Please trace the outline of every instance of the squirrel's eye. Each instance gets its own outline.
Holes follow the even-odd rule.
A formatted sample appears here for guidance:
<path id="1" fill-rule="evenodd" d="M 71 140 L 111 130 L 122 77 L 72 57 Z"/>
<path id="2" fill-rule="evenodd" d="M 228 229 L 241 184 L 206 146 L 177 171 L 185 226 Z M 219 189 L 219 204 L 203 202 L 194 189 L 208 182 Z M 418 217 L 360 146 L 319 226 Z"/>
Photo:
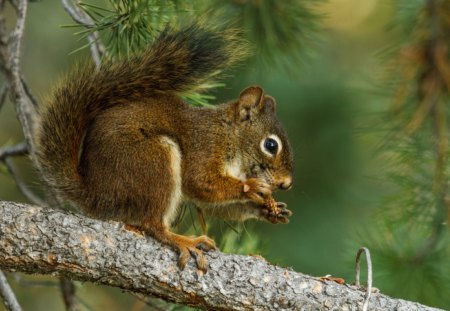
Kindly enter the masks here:
<path id="1" fill-rule="evenodd" d="M 271 135 L 267 136 L 260 141 L 260 148 L 263 153 L 269 157 L 272 158 L 276 155 L 280 153 L 282 149 L 282 143 L 280 139 L 277 135 L 273 134 L 269 134 Z"/>
<path id="2" fill-rule="evenodd" d="M 275 139 L 269 138 L 267 138 L 264 142 L 264 148 L 272 154 L 275 155 L 277 153 L 278 149 L 278 143 Z"/>

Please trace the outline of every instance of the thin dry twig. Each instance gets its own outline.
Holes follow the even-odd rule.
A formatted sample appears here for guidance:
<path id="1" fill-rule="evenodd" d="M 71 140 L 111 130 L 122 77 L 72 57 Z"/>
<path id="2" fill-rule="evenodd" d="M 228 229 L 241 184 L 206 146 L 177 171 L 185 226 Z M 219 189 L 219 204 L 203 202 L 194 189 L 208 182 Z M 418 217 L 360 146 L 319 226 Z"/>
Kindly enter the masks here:
<path id="1" fill-rule="evenodd" d="M 19 176 L 18 170 L 10 157 L 8 157 L 3 160 L 8 170 L 12 176 L 17 186 L 23 195 L 29 200 L 35 204 L 45 207 L 46 205 L 47 207 L 47 203 L 33 192 L 25 183 Z"/>
<path id="2" fill-rule="evenodd" d="M 367 266 L 368 270 L 366 294 L 364 302 L 362 309 L 362 311 L 367 311 L 372 291 L 372 264 L 371 260 L 370 251 L 365 247 L 361 247 L 358 251 L 357 255 L 356 256 L 355 277 L 356 281 L 355 280 L 355 285 L 360 288 L 360 261 L 361 255 L 364 251 L 366 258 Z"/>
<path id="3" fill-rule="evenodd" d="M 32 105 L 37 108 L 38 104 L 38 102 L 36 98 L 32 93 L 30 89 L 25 81 L 23 77 L 22 76 L 21 80 L 23 88 L 25 92 L 31 101 Z"/>
<path id="4" fill-rule="evenodd" d="M 65 277 L 61 277 L 60 280 L 60 288 L 63 300 L 65 306 L 67 311 L 77 311 L 81 310 L 79 304 L 77 303 L 75 289 L 76 291 L 73 281 Z"/>
<path id="5" fill-rule="evenodd" d="M 8 91 L 8 88 L 6 83 L 4 83 L 1 88 L 0 91 L 0 110 L 1 110 L 6 100 L 6 96 Z"/>
<path id="6" fill-rule="evenodd" d="M 18 301 L 8 282 L 4 274 L 0 269 L 0 296 L 2 297 L 6 310 L 11 311 L 22 311 L 22 309 L 18 302 Z"/>
<path id="7" fill-rule="evenodd" d="M 2 161 L 8 157 L 15 156 L 21 156 L 26 155 L 28 154 L 28 150 L 26 142 L 22 142 L 15 145 L 9 147 L 1 148 L 0 149 L 0 160 Z"/>
<path id="8" fill-rule="evenodd" d="M 48 205 L 44 201 L 32 191 L 19 176 L 18 170 L 12 161 L 10 157 L 28 155 L 28 148 L 26 142 L 21 142 L 21 143 L 8 147 L 0 148 L 0 161 L 4 162 L 8 170 L 12 176 L 22 194 L 26 197 L 32 202 L 44 206 Z"/>
<path id="9" fill-rule="evenodd" d="M 86 15 L 84 13 L 73 1 L 69 0 L 61 0 L 63 6 L 65 10 L 71 17 L 75 22 L 79 24 L 88 28 L 90 28 L 94 27 L 94 24 L 93 24 L 91 19 Z"/>
<path id="10" fill-rule="evenodd" d="M 11 2 L 16 11 L 17 16 L 15 26 L 9 34 L 6 25 L 5 14 L 0 14 L 0 61 L 2 64 L 2 68 L 5 73 L 10 95 L 15 107 L 17 115 L 21 123 L 26 141 L 30 148 L 30 155 L 34 150 L 32 145 L 33 129 L 32 123 L 36 114 L 35 106 L 33 104 L 33 99 L 28 96 L 25 86 L 21 76 L 20 63 L 21 47 L 21 43 L 24 32 L 28 1 L 24 0 L 20 0 Z M 0 1 L 0 10 L 5 11 L 4 1 Z"/>
<path id="11" fill-rule="evenodd" d="M 93 28 L 94 24 L 91 18 L 84 12 L 75 4 L 70 0 L 61 0 L 63 6 L 66 11 L 76 23 L 88 28 Z M 99 32 L 95 31 L 88 35 L 88 40 L 90 44 L 91 54 L 94 61 L 97 67 L 100 67 L 102 57 L 104 53 L 105 49 L 100 39 Z"/>
<path id="12" fill-rule="evenodd" d="M 8 32 L 6 25 L 6 18 L 10 16 L 9 14 L 4 14 L 5 6 L 5 0 L 0 0 L 0 65 L 5 75 L 7 88 L 8 88 L 11 100 L 15 107 L 17 116 L 21 124 L 29 154 L 34 163 L 34 165 L 40 172 L 40 165 L 35 159 L 34 155 L 33 132 L 33 126 L 37 113 L 36 109 L 37 104 L 28 87 L 22 77 L 20 69 L 21 43 L 24 31 L 28 0 L 18 0 L 14 1 L 13 6 L 16 11 L 16 24 L 12 31 Z M 53 206 L 57 207 L 58 205 L 54 194 L 48 191 L 48 197 Z M 25 190 L 25 194 L 34 202 L 44 202 L 41 200 L 36 200 L 36 196 L 29 196 L 30 192 Z M 18 185 L 22 190 L 27 188 L 20 185 Z M 11 171 L 11 164 L 9 168 Z"/>

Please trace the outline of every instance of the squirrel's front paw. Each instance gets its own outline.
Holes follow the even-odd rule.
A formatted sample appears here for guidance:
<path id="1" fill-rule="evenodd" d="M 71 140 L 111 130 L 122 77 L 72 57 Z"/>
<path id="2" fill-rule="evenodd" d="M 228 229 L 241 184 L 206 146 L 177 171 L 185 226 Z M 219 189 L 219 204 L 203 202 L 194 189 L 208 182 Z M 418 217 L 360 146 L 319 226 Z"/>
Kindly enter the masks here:
<path id="1" fill-rule="evenodd" d="M 250 199 L 255 202 L 262 205 L 271 197 L 272 193 L 272 188 L 269 184 L 265 182 L 260 179 L 255 178 L 251 178 L 244 182 L 243 189 L 244 194 Z"/>
<path id="2" fill-rule="evenodd" d="M 288 209 L 286 204 L 282 202 L 276 202 L 276 208 L 271 208 L 266 205 L 261 209 L 262 216 L 267 220 L 272 223 L 274 224 L 281 223 L 285 224 L 289 223 L 289 218 L 294 213 Z"/>

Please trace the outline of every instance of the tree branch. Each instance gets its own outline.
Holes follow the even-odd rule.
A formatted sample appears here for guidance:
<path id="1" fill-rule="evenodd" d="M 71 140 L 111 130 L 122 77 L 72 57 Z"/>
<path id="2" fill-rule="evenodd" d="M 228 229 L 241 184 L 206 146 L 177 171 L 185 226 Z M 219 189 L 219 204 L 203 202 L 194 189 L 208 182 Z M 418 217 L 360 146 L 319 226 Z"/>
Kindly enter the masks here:
<path id="1" fill-rule="evenodd" d="M 10 202 L 0 201 L 0 268 L 28 273 L 49 274 L 118 287 L 128 291 L 159 297 L 165 300 L 203 308 L 218 310 L 356 310 L 361 308 L 365 293 L 353 286 L 324 281 L 286 269 L 272 265 L 256 257 L 225 254 L 218 252 L 208 253 L 209 271 L 204 275 L 196 269 L 193 261 L 189 262 L 185 270 L 181 272 L 177 266 L 177 258 L 174 252 L 151 239 L 147 239 L 124 229 L 122 225 L 116 222 L 105 222 L 70 213 Z M 370 310 L 439 310 L 415 303 L 391 298 L 381 294 L 373 294 L 370 303 Z"/>

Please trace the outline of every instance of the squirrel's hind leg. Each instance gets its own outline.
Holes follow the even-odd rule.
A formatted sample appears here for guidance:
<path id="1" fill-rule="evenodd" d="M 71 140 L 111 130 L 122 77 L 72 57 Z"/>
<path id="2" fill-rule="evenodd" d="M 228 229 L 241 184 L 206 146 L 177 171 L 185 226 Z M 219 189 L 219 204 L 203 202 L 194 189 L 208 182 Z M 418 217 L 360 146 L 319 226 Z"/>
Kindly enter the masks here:
<path id="1" fill-rule="evenodd" d="M 149 223 L 144 222 L 143 228 L 146 233 L 161 242 L 172 247 L 179 252 L 179 258 L 178 263 L 179 267 L 183 269 L 191 256 L 195 258 L 196 262 L 198 268 L 206 272 L 207 268 L 207 262 L 203 254 L 202 250 L 207 251 L 216 249 L 215 242 L 205 235 L 197 237 L 188 237 L 173 233 L 169 229 L 178 212 L 178 208 L 181 202 L 182 193 L 181 172 L 181 166 L 182 156 L 178 144 L 170 138 L 162 135 L 159 139 L 160 144 L 159 157 L 162 163 L 159 168 L 159 179 L 166 180 L 171 180 L 171 185 L 170 189 L 166 188 L 159 191 L 152 190 L 153 193 L 158 193 L 166 198 L 160 198 L 159 202 L 165 202 L 166 207 L 159 207 L 163 210 L 160 221 L 155 221 L 151 215 L 149 215 Z M 158 186 L 152 183 L 154 187 Z M 153 215 L 153 211 L 150 211 Z"/>

